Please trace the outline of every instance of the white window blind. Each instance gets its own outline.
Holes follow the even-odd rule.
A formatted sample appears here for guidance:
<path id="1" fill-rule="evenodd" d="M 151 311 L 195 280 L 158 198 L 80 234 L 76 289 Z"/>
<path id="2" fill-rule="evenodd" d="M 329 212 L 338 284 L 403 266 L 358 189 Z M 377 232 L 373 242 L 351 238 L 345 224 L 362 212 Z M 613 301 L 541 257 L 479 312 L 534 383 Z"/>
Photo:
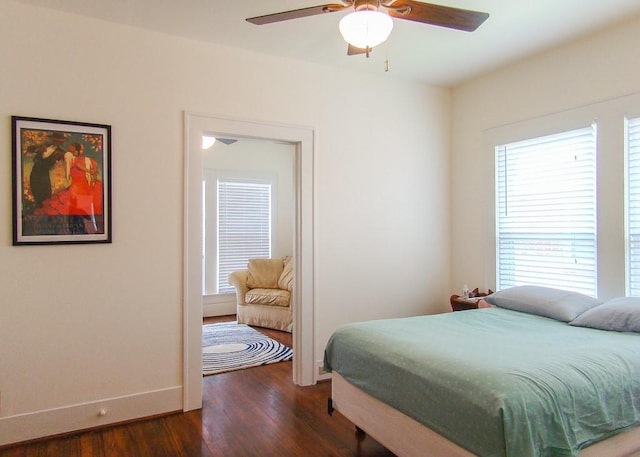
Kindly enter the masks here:
<path id="1" fill-rule="evenodd" d="M 635 118 L 627 121 L 627 137 L 626 141 L 627 151 L 627 200 L 626 204 L 627 236 L 627 295 L 634 296 L 640 296 L 640 118 Z"/>
<path id="2" fill-rule="evenodd" d="M 218 274 L 217 285 L 218 293 L 232 293 L 235 289 L 228 282 L 228 276 L 230 272 L 247 268 L 248 258 L 269 258 L 271 254 L 271 184 L 260 182 L 241 180 L 232 180 L 219 178 L 217 182 L 218 235 L 217 270 Z"/>
<path id="3" fill-rule="evenodd" d="M 496 236 L 497 290 L 520 285 L 539 285 L 575 291 L 597 297 L 596 182 L 596 126 L 589 127 L 513 143 L 496 147 Z"/>

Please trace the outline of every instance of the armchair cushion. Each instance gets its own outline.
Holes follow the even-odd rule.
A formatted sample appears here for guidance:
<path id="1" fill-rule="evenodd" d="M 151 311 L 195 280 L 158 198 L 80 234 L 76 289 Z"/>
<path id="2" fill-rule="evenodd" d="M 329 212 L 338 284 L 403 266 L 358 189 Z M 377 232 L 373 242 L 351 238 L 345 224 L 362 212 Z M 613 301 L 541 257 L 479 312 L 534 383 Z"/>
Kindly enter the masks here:
<path id="1" fill-rule="evenodd" d="M 292 257 L 287 255 L 284 259 L 284 265 L 282 273 L 278 280 L 278 286 L 280 289 L 287 290 L 290 292 L 292 291 L 293 278 L 292 267 Z"/>
<path id="2" fill-rule="evenodd" d="M 250 289 L 260 288 L 263 289 L 278 289 L 278 282 L 283 270 L 283 258 L 275 258 L 273 259 L 250 259 L 248 263 L 248 273 L 247 284 Z"/>
<path id="3" fill-rule="evenodd" d="M 290 300 L 290 292 L 286 290 L 276 289 L 255 288 L 248 291 L 245 296 L 245 302 L 248 304 L 253 304 L 270 305 L 288 307 Z"/>

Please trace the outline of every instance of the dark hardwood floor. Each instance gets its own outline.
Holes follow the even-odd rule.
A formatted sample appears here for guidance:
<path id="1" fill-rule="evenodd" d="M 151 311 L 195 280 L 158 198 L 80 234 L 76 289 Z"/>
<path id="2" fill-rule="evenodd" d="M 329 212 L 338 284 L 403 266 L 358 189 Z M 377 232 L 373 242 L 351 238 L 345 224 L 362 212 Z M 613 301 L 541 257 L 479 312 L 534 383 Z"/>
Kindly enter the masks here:
<path id="1" fill-rule="evenodd" d="M 15 446 L 0 448 L 0 457 L 133 457 L 286 456 L 339 456 L 390 457 L 394 455 L 368 436 L 360 443 L 356 438 L 354 426 L 336 411 L 331 417 L 327 413 L 327 403 L 331 390 L 330 382 L 321 382 L 314 386 L 302 387 L 293 385 L 291 362 L 284 362 L 249 369 L 203 377 L 203 410 L 174 414 Z M 291 334 L 260 328 L 256 328 L 284 344 L 291 345 Z M 232 317 L 205 319 L 205 323 L 233 320 Z"/>

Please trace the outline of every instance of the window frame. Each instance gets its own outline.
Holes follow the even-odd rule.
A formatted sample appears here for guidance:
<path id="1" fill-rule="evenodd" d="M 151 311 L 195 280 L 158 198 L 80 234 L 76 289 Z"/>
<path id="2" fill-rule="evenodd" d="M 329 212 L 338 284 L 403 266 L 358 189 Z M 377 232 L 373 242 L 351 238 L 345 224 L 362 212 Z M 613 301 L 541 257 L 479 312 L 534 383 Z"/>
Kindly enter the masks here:
<path id="1" fill-rule="evenodd" d="M 495 272 L 496 289 L 501 289 L 517 285 L 535 284 L 572 290 L 596 297 L 598 293 L 598 209 L 597 169 L 598 148 L 597 124 L 593 122 L 580 127 L 523 138 L 494 146 L 494 162 Z M 573 154 L 573 144 L 586 154 L 586 162 L 577 169 L 579 180 L 588 179 L 576 183 L 578 189 L 582 183 L 581 207 L 573 209 L 587 210 L 588 219 L 582 218 L 582 231 L 576 232 L 564 232 L 565 226 L 580 228 L 570 218 L 564 221 L 557 220 L 550 227 L 553 231 L 531 229 L 523 231 L 516 226 L 533 221 L 525 215 L 520 218 L 512 219 L 506 214 L 509 197 L 507 193 L 509 184 L 514 185 L 513 190 L 537 199 L 527 206 L 527 198 L 518 198 L 516 192 L 514 210 L 534 211 L 541 201 L 550 200 L 564 206 L 561 196 L 566 190 L 562 188 L 565 181 L 554 180 L 549 183 L 557 187 L 557 192 L 539 192 L 529 193 L 527 189 L 510 180 L 509 171 L 516 172 L 524 165 L 540 166 L 544 170 L 548 168 L 545 163 L 538 164 L 537 154 L 550 154 L 555 157 L 569 142 L 569 147 L 559 159 L 566 158 L 568 152 Z M 513 246 L 532 243 L 525 241 L 529 234 L 529 240 L 547 241 L 556 253 L 560 254 L 550 270 L 545 272 L 544 260 L 539 249 L 532 251 L 528 272 L 525 268 L 524 278 L 515 278 L 512 271 L 511 280 L 500 275 L 508 272 L 501 261 L 502 240 L 500 227 L 513 235 L 504 239 L 523 240 Z M 563 281 L 563 275 L 558 275 L 559 271 L 571 269 L 566 256 L 567 248 L 584 252 L 585 245 L 589 249 L 590 255 L 576 257 L 583 259 L 582 265 L 577 268 L 581 280 L 574 283 Z M 520 158 L 507 158 L 509 153 L 521 154 Z M 534 178 L 534 183 L 544 182 L 544 174 L 540 179 Z M 571 233 L 580 235 L 575 241 L 571 241 Z M 512 265 L 517 271 L 517 264 L 505 261 L 504 265 Z M 518 263 L 527 263 L 521 254 Z M 523 177 L 526 183 L 530 176 L 528 172 Z M 549 218 L 549 213 L 540 217 Z"/>
<path id="2" fill-rule="evenodd" d="M 496 188 L 495 147 L 529 138 L 542 137 L 564 131 L 576 130 L 595 123 L 598 125 L 596 172 L 598 188 L 607 187 L 613 179 L 609 169 L 602 173 L 601 162 L 606 159 L 600 152 L 603 139 L 603 123 L 605 140 L 608 138 L 612 120 L 602 118 L 602 107 L 598 104 L 554 113 L 485 129 L 484 134 L 485 156 L 487 160 L 483 182 L 483 192 L 488 197 L 485 204 L 486 218 L 482 224 L 484 231 L 483 267 L 486 287 L 497 290 L 497 253 Z M 598 271 L 597 288 L 599 295 L 603 293 L 610 295 L 612 290 L 618 288 L 618 284 L 608 285 L 602 281 L 613 275 L 618 277 L 623 274 L 624 266 L 621 262 L 619 269 L 610 268 L 610 257 L 619 251 L 622 255 L 622 248 L 617 246 L 610 248 L 610 237 L 601 235 L 603 228 L 600 223 L 600 217 L 603 210 L 601 203 L 601 193 L 596 193 L 597 225 L 597 267 Z M 607 266 L 607 271 L 602 271 L 603 261 Z M 608 208 L 616 212 L 619 208 Z M 622 216 L 622 204 L 619 210 Z M 603 246 L 608 250 L 603 253 Z M 622 219 L 619 226 L 622 227 Z"/>
<path id="3" fill-rule="evenodd" d="M 637 232 L 631 229 L 633 215 L 631 213 L 632 198 L 631 191 L 631 162 L 632 158 L 631 146 L 638 148 L 634 153 L 638 155 L 634 158 L 640 163 L 640 139 L 639 137 L 633 145 L 630 142 L 630 124 L 635 123 L 636 134 L 640 134 L 640 110 L 626 115 L 624 119 L 624 161 L 625 165 L 624 172 L 625 183 L 624 196 L 624 222 L 625 254 L 625 295 L 630 296 L 640 296 L 640 265 L 637 269 L 637 280 L 633 279 L 634 268 L 631 266 L 634 261 L 632 252 L 633 246 L 631 238 L 635 235 L 640 238 L 640 227 Z M 636 204 L 638 205 L 636 217 L 640 219 L 640 182 L 639 182 L 636 189 L 638 193 Z M 640 245 L 637 249 L 635 262 L 640 262 Z M 640 165 L 638 167 L 636 179 L 640 180 Z M 637 286 L 633 287 L 633 282 L 638 282 Z"/>

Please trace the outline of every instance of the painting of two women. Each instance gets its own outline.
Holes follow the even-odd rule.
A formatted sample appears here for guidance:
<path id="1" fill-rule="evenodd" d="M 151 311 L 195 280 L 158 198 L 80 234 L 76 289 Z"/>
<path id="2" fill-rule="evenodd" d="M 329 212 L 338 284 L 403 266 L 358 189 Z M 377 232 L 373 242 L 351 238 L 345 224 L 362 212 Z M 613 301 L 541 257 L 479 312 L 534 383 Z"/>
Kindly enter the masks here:
<path id="1" fill-rule="evenodd" d="M 19 137 L 19 166 L 21 182 L 20 211 L 20 234 L 24 236 L 37 236 L 92 235 L 105 233 L 105 199 L 104 189 L 105 175 L 104 150 L 105 140 L 104 135 L 85 132 L 23 128 L 16 132 Z"/>

